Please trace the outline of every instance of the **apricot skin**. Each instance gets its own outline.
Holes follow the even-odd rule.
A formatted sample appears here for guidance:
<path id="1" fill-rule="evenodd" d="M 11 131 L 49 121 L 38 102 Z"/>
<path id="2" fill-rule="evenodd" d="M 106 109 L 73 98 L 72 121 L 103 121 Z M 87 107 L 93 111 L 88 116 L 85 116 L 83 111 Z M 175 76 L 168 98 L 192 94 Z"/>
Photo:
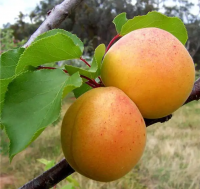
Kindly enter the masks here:
<path id="1" fill-rule="evenodd" d="M 90 90 L 78 98 L 68 109 L 64 117 L 61 129 L 61 141 L 62 147 L 66 160 L 74 170 L 87 177 L 98 181 L 107 182 L 115 180 L 123 176 L 127 173 L 137 164 L 143 153 L 146 141 L 146 127 L 141 114 L 136 106 L 127 96 L 124 92 L 114 87 L 104 87 Z"/>
<path id="2" fill-rule="evenodd" d="M 195 72 L 193 60 L 184 46 L 178 39 L 168 32 L 157 28 L 146 28 L 133 31 L 123 37 L 110 48 L 104 58 L 101 71 L 102 80 L 105 86 L 113 86 L 118 88 L 125 92 L 134 102 L 142 113 L 143 117 L 152 119 L 167 116 L 179 108 L 186 100 L 190 94 L 193 87 L 195 76 Z"/>

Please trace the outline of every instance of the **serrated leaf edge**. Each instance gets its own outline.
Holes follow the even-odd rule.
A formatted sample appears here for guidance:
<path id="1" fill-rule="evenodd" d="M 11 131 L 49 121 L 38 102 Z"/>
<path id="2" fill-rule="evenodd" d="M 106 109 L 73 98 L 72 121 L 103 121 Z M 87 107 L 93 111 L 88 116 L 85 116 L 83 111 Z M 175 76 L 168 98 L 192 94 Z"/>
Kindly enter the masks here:
<path id="1" fill-rule="evenodd" d="M 61 33 L 56 33 L 55 35 L 49 36 L 38 40 L 34 42 L 28 47 L 27 47 L 21 55 L 19 59 L 18 63 L 15 70 L 15 74 L 23 72 L 23 70 L 28 66 L 24 66 L 22 70 L 18 71 L 19 65 L 20 62 L 27 50 L 38 43 L 42 41 L 48 39 L 46 38 L 51 38 L 57 35 L 62 35 L 66 37 L 72 41 L 75 46 L 79 48 L 81 52 L 82 52 L 78 45 L 74 43 L 74 41 L 68 36 Z M 45 62 L 44 64 L 46 64 Z"/>
<path id="2" fill-rule="evenodd" d="M 9 86 L 11 82 L 12 83 L 14 79 L 18 76 L 28 72 L 34 72 L 32 71 L 25 71 L 27 72 L 23 72 L 17 75 L 12 76 L 14 77 L 10 83 L 9 82 Z M 7 135 L 7 130 L 5 126 L 5 125 L 2 124 L 2 122 L 0 123 L 3 127 L 3 129 L 4 129 L 7 136 L 9 140 L 10 141 L 11 141 L 8 134 Z M 12 159 L 10 156 L 10 148 L 11 142 L 9 142 L 9 149 L 8 149 L 10 161 L 11 163 Z M 8 89 L 6 92 L 7 94 Z M 6 94 L 5 95 L 6 97 Z M 0 119 L 0 121 L 1 121 L 1 120 Z"/>
<path id="3" fill-rule="evenodd" d="M 10 153 L 10 149 L 11 141 L 7 133 L 6 127 L 2 124 L 5 130 L 5 132 L 8 137 L 10 141 L 9 146 L 9 154 L 10 162 L 11 162 L 14 156 L 19 153 L 26 149 L 38 136 L 39 138 L 39 136 L 44 130 L 44 129 L 48 127 L 48 125 L 40 128 L 37 132 L 36 130 L 36 133 L 33 134 L 33 136 L 26 146 L 20 151 L 16 153 L 11 155 Z M 55 121 L 57 120 L 61 113 L 62 107 L 62 98 L 64 90 L 64 87 L 62 87 L 62 93 L 60 103 L 60 110 L 57 117 L 52 121 L 52 123 L 49 124 L 49 125 L 53 123 Z M 64 81 L 63 86 L 65 85 L 67 81 L 70 77 L 70 75 L 65 82 Z M 47 113 L 46 112 L 46 117 L 45 117 L 42 119 L 40 125 L 47 116 Z M 42 72 L 42 70 L 36 70 L 35 72 Z M 28 72 L 32 72 L 34 71 L 27 71 L 25 72 L 21 73 L 23 74 Z M 60 92 L 60 91 L 56 94 L 58 95 Z M 67 85 L 70 86 L 74 86 L 72 85 Z M 11 83 L 13 81 L 12 79 Z M 40 133 L 39 135 L 37 134 Z M 20 73 L 19 75 L 21 75 Z"/>
<path id="4" fill-rule="evenodd" d="M 1 57 L 6 56 L 4 55 L 10 51 L 19 50 L 17 51 L 23 50 L 23 53 L 21 53 L 16 66 L 17 68 L 18 63 L 20 59 L 20 58 L 26 49 L 21 47 L 20 47 L 16 49 L 12 49 L 5 51 L 7 52 L 4 52 L 0 55 L 0 60 L 1 58 Z M 1 78 L 0 80 L 9 79 L 16 75 L 17 74 L 14 75 L 10 77 L 5 78 Z M 15 69 L 16 69 L 16 68 L 15 67 Z"/>
<path id="5" fill-rule="evenodd" d="M 10 146 L 11 142 L 10 141 L 9 148 L 9 152 L 10 162 L 11 162 L 14 156 L 19 153 L 25 149 L 39 136 L 44 130 L 48 125 L 43 127 L 42 127 L 37 131 L 36 132 L 28 143 L 22 150 L 17 153 L 11 155 L 10 152 Z M 61 112 L 62 104 L 62 97 L 61 99 L 60 106 L 60 110 L 58 115 L 52 122 L 52 123 L 57 120 L 57 119 L 59 116 Z M 41 123 L 37 125 L 41 125 L 41 124 L 45 118 L 46 118 L 49 111 L 49 109 L 46 114 L 41 121 Z M 42 72 L 42 70 L 36 70 L 36 72 Z M 54 100 L 57 98 L 54 98 L 53 102 L 49 103 L 51 104 L 56 101 Z M 59 96 L 57 95 L 61 92 L 59 91 L 56 96 Z M 67 82 L 65 81 L 63 85 Z M 40 133 L 39 135 L 37 134 Z M 64 89 L 63 87 L 62 89 Z"/>
<path id="6" fill-rule="evenodd" d="M 84 47 L 84 44 L 83 43 L 77 35 L 63 29 L 58 29 L 60 28 L 56 29 L 53 29 L 46 32 L 38 36 L 33 42 L 33 43 L 42 39 L 37 39 L 42 36 L 43 36 L 48 33 L 52 33 L 50 32 L 54 30 L 59 31 L 53 35 L 41 38 L 44 39 L 45 39 L 45 38 L 53 36 L 59 33 L 67 36 L 68 37 L 74 42 L 70 37 L 70 36 L 67 35 L 61 32 L 64 32 L 72 34 L 70 35 L 76 36 L 79 41 L 83 44 L 83 50 L 81 49 L 80 49 L 83 54 Z M 79 47 L 78 44 L 73 43 L 76 44 L 74 45 Z"/>
<path id="7" fill-rule="evenodd" d="M 83 83 L 83 80 L 80 76 L 80 74 L 78 70 L 77 72 L 76 72 L 69 77 L 70 80 L 70 77 L 78 73 L 79 76 L 81 80 L 81 85 L 80 86 L 70 85 L 72 84 L 66 86 L 75 87 L 72 91 L 77 88 L 81 87 Z M 64 95 L 64 91 L 65 87 L 63 89 L 62 100 L 65 96 L 66 98 L 66 94 L 64 97 L 63 93 Z M 67 83 L 67 80 L 66 81 Z M 71 91 L 70 90 L 70 92 L 71 92 Z"/>

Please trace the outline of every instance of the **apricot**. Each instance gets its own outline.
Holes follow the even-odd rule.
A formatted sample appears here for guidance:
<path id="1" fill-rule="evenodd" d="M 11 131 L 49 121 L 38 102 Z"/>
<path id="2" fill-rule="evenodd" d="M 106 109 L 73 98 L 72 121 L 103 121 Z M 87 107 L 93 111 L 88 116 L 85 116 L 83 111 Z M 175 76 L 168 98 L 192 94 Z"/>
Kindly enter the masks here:
<path id="1" fill-rule="evenodd" d="M 66 113 L 63 120 L 61 130 L 61 141 L 63 152 L 67 161 L 74 170 L 87 177 L 99 181 L 106 182 L 115 180 L 123 176 L 127 173 L 137 164 L 143 153 L 146 141 L 146 127 L 142 116 L 137 107 L 124 92 L 114 87 L 99 87 L 101 88 L 96 88 L 89 91 L 80 96 L 69 108 Z"/>
<path id="2" fill-rule="evenodd" d="M 105 56 L 102 64 L 101 73 L 102 80 L 105 86 L 113 86 L 118 88 L 125 92 L 132 100 L 136 104 L 143 116 L 143 117 L 152 119 L 167 116 L 179 108 L 186 100 L 190 94 L 193 87 L 195 76 L 195 72 L 193 60 L 184 46 L 177 38 L 170 33 L 161 29 L 155 28 L 143 28 L 131 32 L 120 39 L 110 48 Z"/>

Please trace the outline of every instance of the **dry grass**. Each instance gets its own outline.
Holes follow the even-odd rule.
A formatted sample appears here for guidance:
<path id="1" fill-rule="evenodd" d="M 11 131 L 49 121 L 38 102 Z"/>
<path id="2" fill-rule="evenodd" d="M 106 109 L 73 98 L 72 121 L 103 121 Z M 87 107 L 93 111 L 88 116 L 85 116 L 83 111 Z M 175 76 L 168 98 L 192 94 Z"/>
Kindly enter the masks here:
<path id="1" fill-rule="evenodd" d="M 149 189 L 154 188 L 175 189 L 200 189 L 200 171 L 199 173 L 200 165 L 200 103 L 192 103 L 180 109 L 175 113 L 174 118 L 166 123 L 162 124 L 157 124 L 148 128 L 148 141 L 145 153 L 140 163 L 140 169 L 143 170 L 144 181 L 146 182 Z"/>
<path id="2" fill-rule="evenodd" d="M 108 183 L 102 183 L 93 181 L 82 176 L 76 173 L 72 175 L 80 184 L 82 189 L 200 189 L 200 110 L 200 102 L 193 102 L 179 109 L 171 120 L 163 124 L 155 124 L 147 129 L 148 133 L 147 144 L 145 152 L 142 158 L 136 167 L 131 172 L 121 179 Z M 60 134 L 60 122 L 55 126 L 48 127 L 36 141 L 26 150 L 16 156 L 10 165 L 7 156 L 0 156 L 1 160 L 1 174 L 4 176 L 14 176 L 15 183 L 11 185 L 7 185 L 7 188 L 14 189 L 19 187 L 39 174 L 43 172 L 44 166 L 36 160 L 42 158 L 59 161 L 63 157 L 60 147 L 59 132 Z M 62 185 L 66 184 L 65 180 L 58 185 L 58 189 Z M 70 104 L 65 104 L 66 109 Z"/>

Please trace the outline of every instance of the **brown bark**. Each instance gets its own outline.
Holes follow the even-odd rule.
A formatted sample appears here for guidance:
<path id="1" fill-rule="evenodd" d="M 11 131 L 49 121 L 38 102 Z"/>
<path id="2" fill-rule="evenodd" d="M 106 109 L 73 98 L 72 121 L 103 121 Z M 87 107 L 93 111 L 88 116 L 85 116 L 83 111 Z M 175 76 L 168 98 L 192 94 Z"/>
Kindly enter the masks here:
<path id="1" fill-rule="evenodd" d="M 68 176 L 74 172 L 74 171 L 66 161 L 65 159 L 64 159 L 60 161 L 60 162 L 50 169 L 43 173 L 39 176 L 35 178 L 31 181 L 26 184 L 19 189 L 48 189 L 54 186 Z"/>

